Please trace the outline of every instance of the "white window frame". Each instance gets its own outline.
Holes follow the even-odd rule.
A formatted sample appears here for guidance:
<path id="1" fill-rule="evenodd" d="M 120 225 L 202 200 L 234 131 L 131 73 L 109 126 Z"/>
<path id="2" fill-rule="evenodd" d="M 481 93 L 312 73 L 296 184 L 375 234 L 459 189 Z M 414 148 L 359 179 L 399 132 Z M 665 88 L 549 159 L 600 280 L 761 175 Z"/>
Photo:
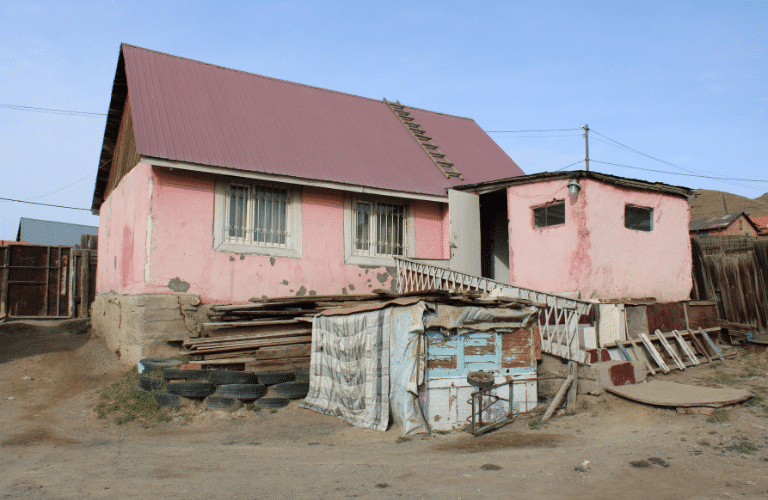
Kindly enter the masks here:
<path id="1" fill-rule="evenodd" d="M 415 254 L 415 241 L 413 233 L 414 219 L 412 208 L 408 202 L 402 199 L 366 196 L 350 195 L 345 199 L 344 212 L 344 233 L 345 263 L 356 265 L 387 266 L 396 266 L 394 255 L 385 255 L 359 251 L 356 249 L 357 231 L 356 209 L 359 202 L 371 205 L 372 219 L 369 226 L 371 233 L 370 244 L 376 246 L 376 224 L 373 220 L 374 208 L 377 204 L 386 204 L 399 205 L 404 207 L 403 221 L 404 225 L 403 238 L 403 254 L 398 256 L 407 257 Z"/>
<path id="2" fill-rule="evenodd" d="M 299 187 L 275 183 L 236 178 L 221 178 L 216 181 L 215 192 L 214 221 L 214 249 L 220 252 L 294 258 L 301 258 L 302 250 L 302 239 L 301 222 L 302 218 L 301 201 L 301 191 Z M 230 186 L 241 186 L 248 189 L 248 194 L 246 216 L 246 228 L 252 228 L 253 223 L 254 197 L 255 189 L 261 188 L 280 189 L 286 191 L 286 244 L 277 245 L 254 242 L 251 235 L 239 238 L 231 237 L 227 233 L 227 221 L 229 220 Z"/>

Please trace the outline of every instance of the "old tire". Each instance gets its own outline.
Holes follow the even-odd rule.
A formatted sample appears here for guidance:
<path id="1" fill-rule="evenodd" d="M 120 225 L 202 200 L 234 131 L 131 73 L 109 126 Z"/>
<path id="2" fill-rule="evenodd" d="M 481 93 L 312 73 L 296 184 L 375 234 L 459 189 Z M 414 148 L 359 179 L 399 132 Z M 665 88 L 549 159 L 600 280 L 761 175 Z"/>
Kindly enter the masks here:
<path id="1" fill-rule="evenodd" d="M 209 396 L 215 391 L 216 387 L 215 385 L 209 382 L 172 382 L 167 385 L 167 390 L 169 393 L 192 398 L 203 398 Z"/>
<path id="2" fill-rule="evenodd" d="M 270 386 L 281 383 L 286 382 L 295 381 L 295 376 L 293 372 L 263 372 L 261 373 L 256 373 L 257 378 L 259 383 L 266 386 Z"/>
<path id="3" fill-rule="evenodd" d="M 243 405 L 242 401 L 234 397 L 211 395 L 206 398 L 204 402 L 206 408 L 216 410 L 231 411 L 235 411 L 241 408 Z"/>
<path id="4" fill-rule="evenodd" d="M 147 373 L 152 372 L 156 370 L 161 370 L 165 368 L 176 367 L 182 364 L 181 360 L 170 358 L 145 358 L 139 361 L 144 368 L 143 372 Z"/>
<path id="5" fill-rule="evenodd" d="M 159 392 L 154 394 L 155 399 L 159 406 L 171 407 L 178 406 L 182 404 L 182 400 L 180 396 L 175 394 Z"/>
<path id="6" fill-rule="evenodd" d="M 140 387 L 147 391 L 153 391 L 162 390 L 166 387 L 166 382 L 164 379 L 145 375 L 141 375 L 139 381 Z"/>
<path id="7" fill-rule="evenodd" d="M 293 372 L 295 377 L 295 381 L 300 382 L 305 382 L 309 381 L 309 376 L 310 370 L 307 368 L 303 368 L 301 369 L 295 369 Z"/>
<path id="8" fill-rule="evenodd" d="M 477 371 L 469 372 L 467 376 L 467 382 L 471 385 L 475 387 L 481 388 L 485 388 L 493 386 L 495 382 L 493 374 L 481 370 Z"/>
<path id="9" fill-rule="evenodd" d="M 270 390 L 279 396 L 291 399 L 300 399 L 306 397 L 309 389 L 309 382 L 293 381 L 295 382 L 286 382 L 274 385 L 270 387 Z"/>
<path id="10" fill-rule="evenodd" d="M 290 402 L 289 398 L 279 397 L 269 397 L 265 398 L 261 398 L 254 403 L 261 408 L 267 408 L 274 409 L 281 408 L 287 406 Z"/>
<path id="11" fill-rule="evenodd" d="M 231 384 L 258 384 L 258 379 L 255 373 L 229 370 L 211 370 L 209 373 L 209 378 L 211 382 L 218 385 Z"/>
<path id="12" fill-rule="evenodd" d="M 171 380 L 197 380 L 206 379 L 208 376 L 208 371 L 203 369 L 190 369 L 170 368 L 166 368 L 162 371 L 164 379 Z"/>
<path id="13" fill-rule="evenodd" d="M 266 386 L 259 384 L 226 384 L 218 386 L 218 395 L 231 397 L 246 401 L 250 401 L 257 400 L 266 394 L 267 390 Z"/>

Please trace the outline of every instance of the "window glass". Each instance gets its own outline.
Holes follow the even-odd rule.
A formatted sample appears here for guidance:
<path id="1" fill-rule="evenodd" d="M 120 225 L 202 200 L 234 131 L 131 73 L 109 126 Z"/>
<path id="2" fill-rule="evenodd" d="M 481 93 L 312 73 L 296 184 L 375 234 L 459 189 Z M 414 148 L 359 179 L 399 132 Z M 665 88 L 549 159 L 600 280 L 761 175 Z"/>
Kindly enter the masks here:
<path id="1" fill-rule="evenodd" d="M 289 235 L 287 224 L 288 190 L 255 186 L 246 186 L 231 184 L 228 189 L 227 201 L 228 205 L 228 226 L 225 231 L 228 241 L 243 244 L 251 243 L 264 246 L 286 246 Z"/>
<path id="2" fill-rule="evenodd" d="M 651 232 L 652 228 L 653 209 L 649 208 L 630 205 L 625 205 L 625 227 L 629 229 Z"/>
<path id="3" fill-rule="evenodd" d="M 399 255 L 404 255 L 405 241 L 405 205 L 381 203 L 355 202 L 354 206 L 355 226 L 355 238 L 354 253 L 358 255 L 384 256 Z"/>
<path id="4" fill-rule="evenodd" d="M 564 224 L 565 222 L 565 203 L 562 202 L 552 204 L 539 207 L 533 209 L 534 228 L 539 228 Z"/>

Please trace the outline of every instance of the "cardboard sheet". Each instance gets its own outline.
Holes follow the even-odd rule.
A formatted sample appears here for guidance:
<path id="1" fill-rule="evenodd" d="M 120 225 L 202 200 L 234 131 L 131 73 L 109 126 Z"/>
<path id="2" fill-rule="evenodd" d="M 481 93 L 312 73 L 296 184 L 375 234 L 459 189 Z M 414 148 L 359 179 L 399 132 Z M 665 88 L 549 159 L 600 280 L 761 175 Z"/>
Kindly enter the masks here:
<path id="1" fill-rule="evenodd" d="M 638 384 L 606 387 L 606 390 L 614 394 L 642 403 L 659 406 L 680 407 L 696 407 L 700 406 L 719 407 L 740 402 L 750 398 L 751 394 L 745 390 L 730 388 L 725 389 L 696 386 L 658 380 Z"/>

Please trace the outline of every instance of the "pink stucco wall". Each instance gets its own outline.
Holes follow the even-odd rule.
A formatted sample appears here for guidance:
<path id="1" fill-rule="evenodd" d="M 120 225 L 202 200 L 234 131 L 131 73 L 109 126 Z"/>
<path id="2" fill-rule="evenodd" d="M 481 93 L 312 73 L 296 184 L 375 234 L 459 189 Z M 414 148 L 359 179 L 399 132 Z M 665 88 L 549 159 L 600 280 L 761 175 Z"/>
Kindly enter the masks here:
<path id="1" fill-rule="evenodd" d="M 100 263 L 97 284 L 98 293 L 163 293 L 182 292 L 200 295 L 204 302 L 243 302 L 252 297 L 310 294 L 366 293 L 375 288 L 390 289 L 394 268 L 347 265 L 344 261 L 344 192 L 306 187 L 302 188 L 302 259 L 221 252 L 214 249 L 213 236 L 215 180 L 213 176 L 193 174 L 189 172 L 139 165 L 124 178 L 102 207 L 99 246 Z M 415 248 L 417 258 L 444 258 L 444 209 L 440 203 L 413 200 Z M 109 270 L 111 259 L 120 261 L 114 269 Z M 102 254 L 106 265 L 102 267 Z"/>
<path id="2" fill-rule="evenodd" d="M 512 186 L 508 188 L 511 284 L 552 292 L 580 291 L 582 297 L 608 299 L 654 297 L 661 301 L 688 300 L 692 283 L 690 240 L 688 236 L 689 208 L 685 198 L 648 191 L 620 187 L 589 179 L 580 179 L 582 189 L 575 200 L 568 196 L 567 179 Z M 566 224 L 542 228 L 533 228 L 532 208 L 554 201 L 565 200 Z M 653 208 L 653 230 L 649 232 L 631 230 L 624 227 L 624 208 L 626 204 Z"/>
<path id="3" fill-rule="evenodd" d="M 139 164 L 123 179 L 101 206 L 99 221 L 98 256 L 97 278 L 96 287 L 98 293 L 113 291 L 129 294 L 142 293 L 144 270 L 146 259 L 146 240 L 149 211 L 149 199 L 152 174 L 150 165 Z"/>

